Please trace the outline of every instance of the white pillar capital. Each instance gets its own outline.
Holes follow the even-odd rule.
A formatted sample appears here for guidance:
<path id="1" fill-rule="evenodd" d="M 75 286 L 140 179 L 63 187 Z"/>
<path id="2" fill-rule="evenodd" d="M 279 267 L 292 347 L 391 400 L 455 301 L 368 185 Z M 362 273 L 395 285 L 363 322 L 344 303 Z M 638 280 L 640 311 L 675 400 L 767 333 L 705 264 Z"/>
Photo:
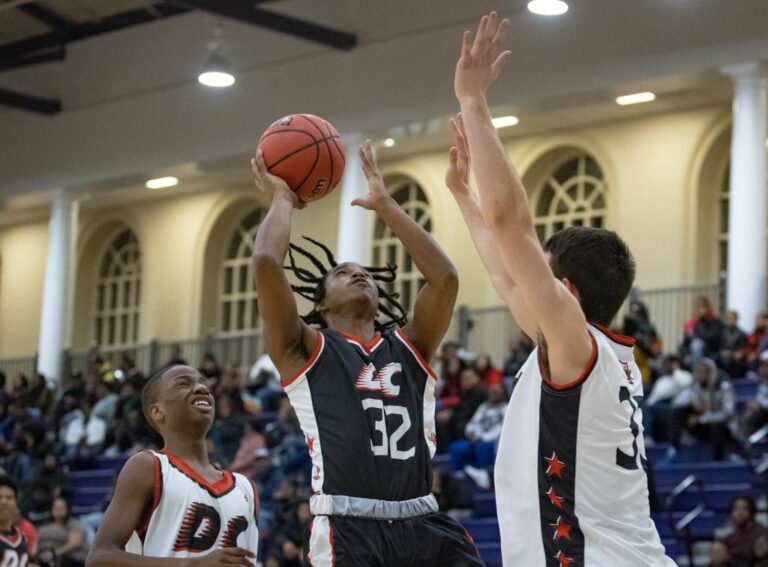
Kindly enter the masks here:
<path id="1" fill-rule="evenodd" d="M 758 61 L 749 62 L 725 66 L 721 68 L 721 73 L 731 78 L 736 82 L 759 80 L 765 81 L 768 80 L 768 64 Z"/>

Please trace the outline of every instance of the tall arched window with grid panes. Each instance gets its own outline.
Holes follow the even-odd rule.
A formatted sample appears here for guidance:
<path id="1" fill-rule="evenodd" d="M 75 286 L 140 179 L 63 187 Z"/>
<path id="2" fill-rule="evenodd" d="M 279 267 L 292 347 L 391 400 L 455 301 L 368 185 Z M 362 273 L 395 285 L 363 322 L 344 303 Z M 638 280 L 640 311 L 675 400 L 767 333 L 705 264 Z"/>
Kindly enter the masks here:
<path id="1" fill-rule="evenodd" d="M 236 335 L 256 329 L 259 324 L 259 317 L 256 291 L 254 286 L 251 260 L 252 256 L 254 239 L 265 213 L 263 209 L 257 209 L 252 211 L 243 218 L 231 236 L 220 271 L 220 286 L 218 316 L 220 333 L 226 335 Z"/>
<path id="2" fill-rule="evenodd" d="M 98 345 L 104 346 L 133 344 L 138 341 L 140 317 L 141 283 L 141 254 L 139 244 L 135 234 L 129 229 L 123 229 L 111 241 L 100 262 L 96 287 L 94 326 L 94 339 Z"/>
<path id="3" fill-rule="evenodd" d="M 400 294 L 400 304 L 411 313 L 413 309 L 416 297 L 425 281 L 403 246 L 390 229 L 378 216 L 375 221 L 372 253 L 373 265 L 380 266 L 388 264 L 399 266 L 396 282 L 381 284 L 390 293 L 396 292 Z M 389 185 L 388 191 L 392 197 L 405 212 L 410 216 L 425 230 L 431 233 L 432 229 L 432 221 L 429 202 L 423 189 L 414 181 L 410 179 L 401 179 Z"/>
<path id="4" fill-rule="evenodd" d="M 563 228 L 573 226 L 589 226 L 599 228 L 604 227 L 607 201 L 607 187 L 602 169 L 593 157 L 584 152 L 572 153 L 560 160 L 544 174 L 532 193 L 532 203 L 535 216 L 535 224 L 538 237 L 542 242 Z"/>

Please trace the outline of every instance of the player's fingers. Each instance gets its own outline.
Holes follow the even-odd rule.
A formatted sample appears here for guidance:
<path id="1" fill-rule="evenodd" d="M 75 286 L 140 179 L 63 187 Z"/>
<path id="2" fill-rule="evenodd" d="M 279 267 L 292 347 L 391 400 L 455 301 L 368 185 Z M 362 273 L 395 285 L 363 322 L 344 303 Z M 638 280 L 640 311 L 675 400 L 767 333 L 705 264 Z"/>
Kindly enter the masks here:
<path id="1" fill-rule="evenodd" d="M 461 57 L 464 58 L 469 56 L 471 48 L 471 33 L 468 29 L 463 32 L 462 40 Z"/>
<path id="2" fill-rule="evenodd" d="M 375 169 L 377 168 L 376 156 L 373 147 L 371 140 L 367 139 L 364 144 L 370 165 Z"/>
<path id="3" fill-rule="evenodd" d="M 228 548 L 223 548 L 224 553 L 228 555 L 239 557 L 256 557 L 256 554 L 250 550 L 244 548 L 234 547 Z"/>
<path id="4" fill-rule="evenodd" d="M 472 52 L 475 53 L 478 51 L 483 40 L 485 29 L 487 25 L 488 15 L 482 17 L 479 24 L 477 29 L 472 47 Z"/>
<path id="5" fill-rule="evenodd" d="M 507 31 L 511 22 L 506 18 L 502 20 L 497 29 L 493 41 L 494 48 L 497 52 L 500 49 L 505 39 Z"/>
<path id="6" fill-rule="evenodd" d="M 456 146 L 452 146 L 449 150 L 449 161 L 451 166 L 454 167 L 457 165 L 458 155 L 458 150 Z"/>
<path id="7" fill-rule="evenodd" d="M 495 79 L 499 74 L 504 66 L 511 55 L 511 51 L 505 51 L 498 56 L 492 65 L 492 75 Z"/>
<path id="8" fill-rule="evenodd" d="M 351 206 L 358 206 L 363 208 L 367 208 L 367 203 L 365 199 L 361 199 L 359 198 L 351 201 Z"/>
<path id="9" fill-rule="evenodd" d="M 263 153 L 260 149 L 256 154 L 255 161 L 256 165 L 261 175 L 267 175 L 268 171 L 264 161 Z"/>

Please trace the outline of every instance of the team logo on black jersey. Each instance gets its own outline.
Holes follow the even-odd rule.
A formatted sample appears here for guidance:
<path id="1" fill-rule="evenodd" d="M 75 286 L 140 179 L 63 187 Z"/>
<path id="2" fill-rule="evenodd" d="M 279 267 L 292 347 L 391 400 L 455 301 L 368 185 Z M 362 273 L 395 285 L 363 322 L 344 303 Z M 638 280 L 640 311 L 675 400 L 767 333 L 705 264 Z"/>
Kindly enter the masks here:
<path id="1" fill-rule="evenodd" d="M 370 363 L 361 368 L 354 388 L 361 391 L 381 392 L 385 398 L 396 398 L 400 392 L 400 386 L 393 383 L 393 377 L 397 374 L 402 374 L 402 367 L 400 363 L 391 363 L 378 370 Z"/>

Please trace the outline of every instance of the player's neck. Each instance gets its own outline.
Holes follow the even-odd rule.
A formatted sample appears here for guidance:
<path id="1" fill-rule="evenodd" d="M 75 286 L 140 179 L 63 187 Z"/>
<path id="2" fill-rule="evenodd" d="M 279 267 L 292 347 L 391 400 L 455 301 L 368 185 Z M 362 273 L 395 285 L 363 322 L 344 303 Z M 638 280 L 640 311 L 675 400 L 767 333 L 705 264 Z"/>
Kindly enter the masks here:
<path id="1" fill-rule="evenodd" d="M 13 531 L 13 525 L 12 521 L 8 520 L 6 521 L 0 521 L 0 532 L 5 533 L 9 533 Z"/>
<path id="2" fill-rule="evenodd" d="M 194 468 L 199 468 L 203 469 L 208 468 L 210 464 L 205 436 L 190 438 L 189 434 L 182 435 L 166 434 L 164 435 L 165 449 L 166 451 L 182 459 Z"/>
<path id="3" fill-rule="evenodd" d="M 326 314 L 326 320 L 329 328 L 350 335 L 357 337 L 367 343 L 371 342 L 377 334 L 375 329 L 374 320 L 367 318 L 359 318 L 351 315 L 343 314 Z"/>

